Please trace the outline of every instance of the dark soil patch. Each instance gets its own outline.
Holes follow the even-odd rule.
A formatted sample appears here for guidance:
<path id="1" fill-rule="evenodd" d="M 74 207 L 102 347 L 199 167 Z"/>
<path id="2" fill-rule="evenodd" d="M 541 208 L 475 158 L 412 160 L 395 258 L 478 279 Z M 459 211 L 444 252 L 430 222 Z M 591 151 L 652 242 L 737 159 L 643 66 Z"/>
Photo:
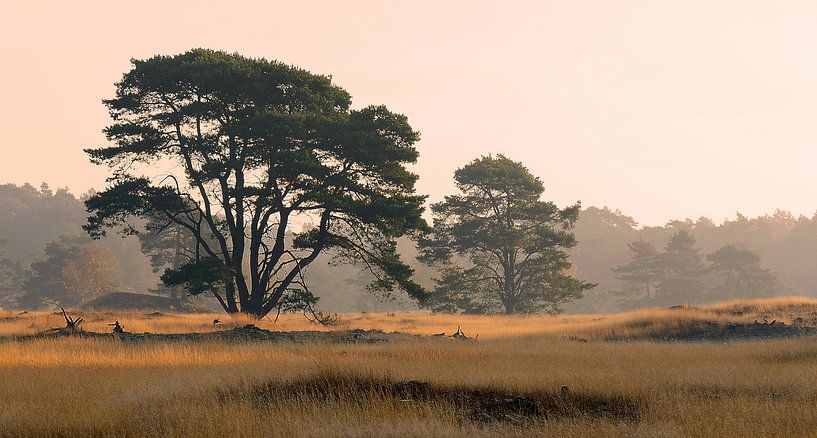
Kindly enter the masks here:
<path id="1" fill-rule="evenodd" d="M 503 422 L 522 423 L 530 421 L 564 418 L 590 418 L 629 422 L 638 422 L 641 418 L 641 408 L 637 403 L 625 397 L 575 393 L 564 387 L 556 391 L 542 391 L 520 394 L 489 387 L 464 387 L 442 386 L 419 381 L 398 382 L 384 378 L 327 375 L 291 382 L 272 382 L 238 390 L 225 391 L 219 394 L 220 399 L 248 398 L 261 406 L 273 405 L 277 401 L 285 399 L 341 400 L 392 399 L 410 403 L 426 403 L 445 409 L 455 409 L 464 420 L 475 422 Z"/>
<path id="2" fill-rule="evenodd" d="M 731 386 L 715 384 L 698 385 L 694 384 L 685 386 L 682 390 L 689 395 L 700 398 L 709 399 L 732 398 L 768 399 L 775 400 L 785 398 L 789 398 L 792 391 L 790 388 L 780 389 L 749 387 Z"/>
<path id="3" fill-rule="evenodd" d="M 796 325 L 789 325 L 779 322 L 772 324 L 763 322 L 755 323 L 724 323 L 704 321 L 705 322 L 692 322 L 682 326 L 653 331 L 639 339 L 667 341 L 717 341 L 756 340 L 811 336 L 817 334 L 817 327 Z M 633 338 L 609 337 L 608 340 L 627 340 Z"/>
<path id="4" fill-rule="evenodd" d="M 0 322 L 13 322 L 25 318 L 22 316 L 8 316 L 4 317 L 0 317 Z"/>
<path id="5" fill-rule="evenodd" d="M 378 330 L 351 330 L 324 332 L 320 331 L 304 331 L 290 332 L 265 330 L 249 324 L 243 327 L 213 332 L 199 333 L 166 334 L 146 333 L 101 333 L 82 331 L 74 332 L 69 336 L 94 339 L 114 339 L 124 342 L 191 342 L 216 341 L 232 343 L 257 341 L 262 342 L 308 342 L 317 341 L 337 343 L 376 343 L 412 339 L 416 340 L 417 336 L 399 333 L 388 333 Z M 48 333 L 43 334 L 13 337 L 7 337 L 8 340 L 24 341 L 62 336 Z"/>

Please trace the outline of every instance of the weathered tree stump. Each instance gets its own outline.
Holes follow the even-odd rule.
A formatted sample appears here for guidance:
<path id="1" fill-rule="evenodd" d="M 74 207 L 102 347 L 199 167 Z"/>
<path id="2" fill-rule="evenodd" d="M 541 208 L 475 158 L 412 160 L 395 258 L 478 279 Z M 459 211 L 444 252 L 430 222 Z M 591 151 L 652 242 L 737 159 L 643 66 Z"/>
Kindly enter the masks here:
<path id="1" fill-rule="evenodd" d="M 467 336 L 462 332 L 461 327 L 462 326 L 458 326 L 457 331 L 452 335 L 450 337 L 457 340 L 472 341 L 473 341 L 477 340 L 478 336 L 478 335 L 472 338 Z"/>
<path id="2" fill-rule="evenodd" d="M 48 331 L 53 332 L 51 333 L 58 335 L 70 335 L 83 331 L 79 326 L 83 321 L 83 317 L 73 318 L 69 317 L 63 307 L 61 311 L 66 323 L 66 326 L 62 328 L 53 328 Z"/>
<path id="3" fill-rule="evenodd" d="M 113 323 L 108 325 L 113 327 L 112 332 L 113 334 L 124 333 L 124 328 L 120 323 L 118 320 Z"/>

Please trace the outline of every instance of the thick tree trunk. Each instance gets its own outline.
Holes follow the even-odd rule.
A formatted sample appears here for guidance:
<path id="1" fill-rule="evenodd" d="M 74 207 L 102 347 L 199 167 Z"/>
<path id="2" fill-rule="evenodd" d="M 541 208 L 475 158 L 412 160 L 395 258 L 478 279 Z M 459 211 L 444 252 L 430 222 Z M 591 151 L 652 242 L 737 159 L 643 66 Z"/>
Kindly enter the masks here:
<path id="1" fill-rule="evenodd" d="M 262 300 L 257 298 L 263 294 L 259 294 L 255 291 L 250 291 L 250 299 L 241 307 L 241 312 L 250 317 L 259 320 L 266 316 L 269 312 L 265 310 Z"/>
<path id="2" fill-rule="evenodd" d="M 514 278 L 515 278 L 513 267 L 511 266 L 505 268 L 503 283 L 503 291 L 504 299 L 502 300 L 505 307 L 505 314 L 512 314 L 516 313 L 516 308 L 517 300 L 515 292 Z"/>
<path id="3" fill-rule="evenodd" d="M 228 282 L 225 287 L 225 291 L 227 307 L 227 312 L 231 314 L 238 313 L 239 311 L 236 303 L 235 294 L 235 284 L 231 282 Z"/>
<path id="4" fill-rule="evenodd" d="M 232 292 L 233 296 L 232 298 L 224 299 L 218 294 L 214 292 L 214 295 L 227 313 L 232 315 L 235 314 L 244 314 L 255 319 L 261 319 L 266 316 L 270 311 L 266 309 L 273 309 L 277 307 L 277 302 L 266 306 L 262 300 L 257 297 L 262 295 L 253 291 L 249 291 L 250 299 L 242 303 L 236 301 L 235 292 Z M 231 292 L 227 292 L 228 296 Z"/>
<path id="5" fill-rule="evenodd" d="M 515 298 L 511 292 L 505 291 L 504 293 L 505 295 L 502 301 L 503 305 L 505 308 L 505 314 L 510 315 L 516 313 L 516 307 L 517 303 Z"/>

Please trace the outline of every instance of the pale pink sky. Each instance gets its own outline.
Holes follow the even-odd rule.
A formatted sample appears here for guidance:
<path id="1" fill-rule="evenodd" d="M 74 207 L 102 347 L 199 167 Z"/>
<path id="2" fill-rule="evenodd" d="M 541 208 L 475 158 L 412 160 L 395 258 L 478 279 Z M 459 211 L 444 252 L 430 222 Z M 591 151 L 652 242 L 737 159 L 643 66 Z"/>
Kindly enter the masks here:
<path id="1" fill-rule="evenodd" d="M 413 126 L 422 132 L 419 190 L 436 200 L 453 191 L 452 171 L 480 154 L 503 153 L 524 163 L 546 183 L 548 197 L 560 204 L 581 200 L 584 205 L 609 205 L 631 215 L 643 224 L 661 224 L 670 219 L 705 215 L 719 221 L 740 211 L 753 216 L 780 208 L 811 215 L 817 207 L 817 2 L 664 1 L 377 1 L 309 2 L 241 1 L 17 2 L 0 6 L 0 181 L 68 186 L 76 193 L 103 186 L 106 172 L 89 164 L 81 148 L 104 144 L 100 131 L 109 121 L 100 100 L 113 95 L 113 85 L 129 67 L 129 59 L 181 52 L 194 47 L 205 47 L 276 59 L 329 75 L 351 93 L 357 106 L 382 103 L 408 116 Z"/>

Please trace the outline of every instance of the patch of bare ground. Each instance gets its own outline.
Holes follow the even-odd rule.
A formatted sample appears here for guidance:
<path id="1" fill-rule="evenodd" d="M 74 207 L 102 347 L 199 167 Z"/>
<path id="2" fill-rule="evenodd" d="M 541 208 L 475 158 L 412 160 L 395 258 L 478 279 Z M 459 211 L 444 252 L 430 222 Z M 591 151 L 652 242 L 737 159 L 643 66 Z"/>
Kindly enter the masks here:
<path id="1" fill-rule="evenodd" d="M 279 321 L 253 319 L 242 315 L 168 313 L 143 311 L 113 312 L 69 310 L 70 317 L 83 318 L 82 329 L 70 335 L 96 339 L 115 338 L 127 343 L 150 341 L 224 341 L 229 343 L 249 341 L 275 342 L 282 341 L 304 341 L 372 343 L 432 337 L 482 342 L 488 340 L 538 336 L 583 342 L 600 341 L 659 341 L 682 342 L 697 341 L 720 342 L 783 339 L 817 335 L 817 299 L 801 297 L 784 297 L 767 299 L 735 301 L 697 306 L 646 309 L 614 314 L 578 315 L 527 315 L 523 316 L 434 314 L 426 312 L 407 312 L 396 314 L 367 313 L 342 315 L 342 324 L 327 326 L 317 325 L 298 315 L 282 315 Z M 65 322 L 63 313 L 0 311 L 0 340 L 39 340 L 47 329 L 63 326 Z M 118 320 L 125 333 L 110 334 Z"/>
<path id="2" fill-rule="evenodd" d="M 784 323 L 775 321 L 753 322 L 749 323 L 737 322 L 703 321 L 689 321 L 675 325 L 656 324 L 652 321 L 640 321 L 629 324 L 629 328 L 638 328 L 638 334 L 632 335 L 622 335 L 612 334 L 604 339 L 609 340 L 634 340 L 671 341 L 707 341 L 720 342 L 746 340 L 759 340 L 808 336 L 817 335 L 817 327 L 797 325 L 788 325 Z"/>
<path id="3" fill-rule="evenodd" d="M 733 399 L 738 398 L 756 400 L 770 400 L 772 401 L 785 398 L 790 398 L 795 391 L 790 388 L 781 389 L 777 388 L 773 389 L 761 387 L 739 386 L 735 386 L 713 383 L 706 384 L 691 384 L 681 389 L 687 396 L 705 399 Z"/>
<path id="4" fill-rule="evenodd" d="M 364 404 L 372 400 L 391 400 L 403 403 L 416 403 L 428 405 L 447 413 L 452 413 L 462 422 L 483 423 L 504 422 L 518 424 L 547 420 L 582 419 L 608 420 L 615 422 L 636 423 L 640 421 L 642 408 L 638 403 L 626 397 L 573 392 L 567 386 L 551 391 L 541 390 L 519 393 L 487 386 L 475 387 L 441 385 L 417 380 L 399 381 L 384 377 L 323 374 L 294 381 L 273 381 L 247 387 L 218 392 L 219 401 L 227 402 L 237 399 L 249 401 L 257 406 L 266 408 L 288 400 L 300 400 L 343 401 Z"/>
<path id="5" fill-rule="evenodd" d="M 45 332 L 33 335 L 11 337 L 5 338 L 9 340 L 25 341 L 62 336 L 69 336 L 93 339 L 111 339 L 126 342 L 220 342 L 232 343 L 241 342 L 318 342 L 341 343 L 378 343 L 411 339 L 417 338 L 417 336 L 400 333 L 389 333 L 378 330 L 365 330 L 359 329 L 330 331 L 274 331 L 263 329 L 251 324 L 241 327 L 211 332 L 173 333 L 101 333 L 86 331 L 75 331 L 70 333 L 56 332 Z"/>
<path id="6" fill-rule="evenodd" d="M 568 339 L 576 341 L 598 340 L 617 341 L 636 340 L 692 342 L 700 341 L 717 342 L 764 340 L 817 336 L 817 303 L 814 299 L 798 297 L 785 297 L 757 300 L 742 300 L 698 306 L 679 305 L 661 309 L 648 309 L 608 316 L 595 325 L 568 335 Z"/>

